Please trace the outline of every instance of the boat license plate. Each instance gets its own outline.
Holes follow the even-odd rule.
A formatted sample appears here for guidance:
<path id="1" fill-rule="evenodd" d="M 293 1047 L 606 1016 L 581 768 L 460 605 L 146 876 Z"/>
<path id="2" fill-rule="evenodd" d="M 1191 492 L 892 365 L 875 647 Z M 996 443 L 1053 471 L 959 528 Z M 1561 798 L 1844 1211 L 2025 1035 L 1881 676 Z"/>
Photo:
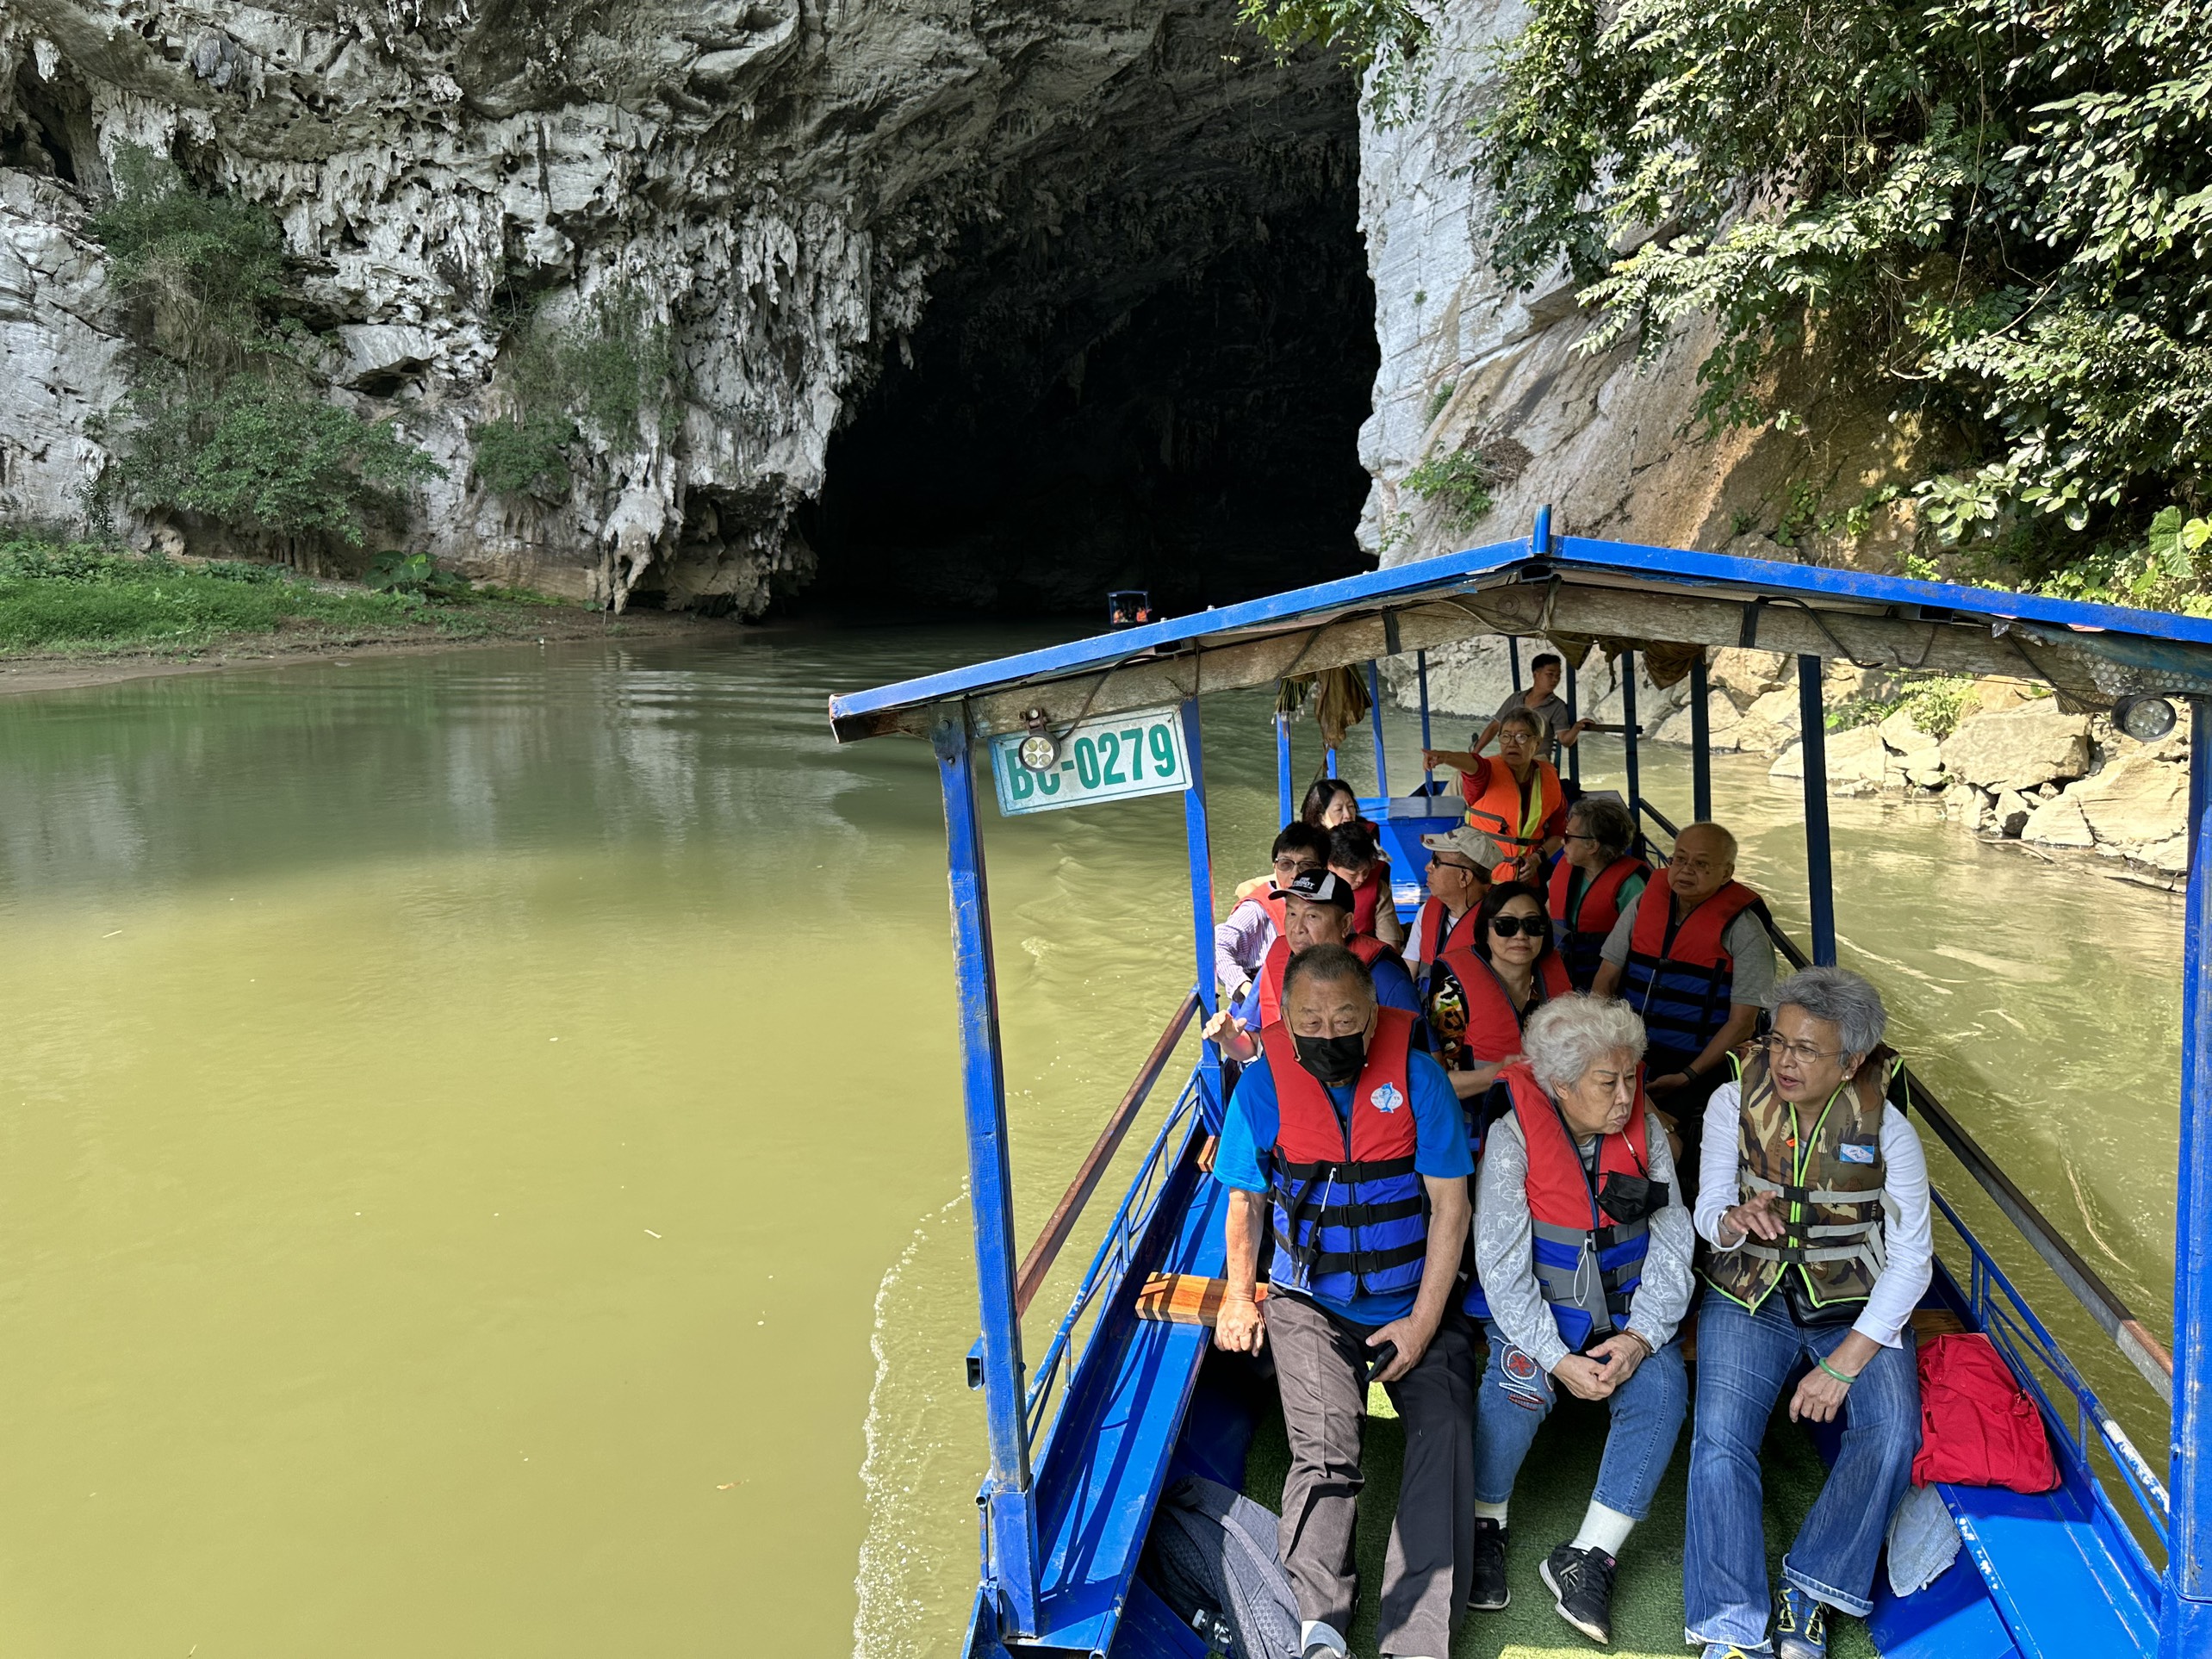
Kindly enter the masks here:
<path id="1" fill-rule="evenodd" d="M 1042 771 L 1034 771 L 1021 761 L 1018 752 L 1028 733 L 1017 731 L 990 739 L 993 776 L 1002 815 L 1011 816 L 1181 791 L 1189 786 L 1190 773 L 1179 709 L 1171 708 L 1087 719 L 1059 739 L 1056 762 Z"/>

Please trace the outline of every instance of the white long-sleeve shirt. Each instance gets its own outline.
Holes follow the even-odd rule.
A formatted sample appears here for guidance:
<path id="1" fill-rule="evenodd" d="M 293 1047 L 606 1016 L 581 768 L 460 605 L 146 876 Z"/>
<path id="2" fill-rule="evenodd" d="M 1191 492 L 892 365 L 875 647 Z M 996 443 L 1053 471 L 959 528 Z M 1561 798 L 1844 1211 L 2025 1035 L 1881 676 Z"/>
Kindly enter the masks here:
<path id="1" fill-rule="evenodd" d="M 1853 1328 L 1886 1347 L 1901 1346 L 1900 1333 L 1932 1278 L 1932 1209 L 1923 1149 L 1915 1127 L 1892 1105 L 1885 1107 L 1877 1139 L 1885 1165 L 1884 1208 L 1885 1264 Z M 1738 1174 L 1740 1085 L 1732 1079 L 1716 1088 L 1706 1108 L 1700 1160 L 1700 1184 L 1694 1217 L 1697 1232 L 1719 1253 L 1741 1247 L 1748 1234 L 1722 1235 L 1722 1216 L 1743 1199 Z"/>

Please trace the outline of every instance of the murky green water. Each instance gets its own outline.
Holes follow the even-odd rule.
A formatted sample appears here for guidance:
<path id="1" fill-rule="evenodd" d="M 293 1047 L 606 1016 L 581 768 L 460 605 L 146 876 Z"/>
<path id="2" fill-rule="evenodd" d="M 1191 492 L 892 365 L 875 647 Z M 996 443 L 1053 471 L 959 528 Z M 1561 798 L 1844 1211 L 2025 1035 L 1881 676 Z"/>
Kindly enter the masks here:
<path id="1" fill-rule="evenodd" d="M 904 740 L 835 749 L 821 715 L 824 694 L 1017 648 L 1045 636 L 1003 630 L 760 633 L 722 645 L 527 648 L 169 680 L 0 701 L 0 1264 L 1 1650 L 43 1656 L 953 1653 L 972 1582 L 980 1415 L 960 1375 L 974 1321 L 953 1056 L 941 826 L 928 751 Z M 1927 1074 L 2160 1330 L 2171 1256 L 2178 903 L 1969 843 L 1920 809 L 1835 805 L 1846 954 L 1878 971 Z M 1157 798 L 990 827 L 1022 1233 L 1039 1222 L 1191 973 L 1177 803 Z M 1275 806 L 1265 697 L 1209 701 L 1208 765 L 1222 883 L 1260 864 Z M 1751 762 L 1722 762 L 1717 786 L 1746 840 L 1746 873 L 1799 915 L 1797 799 Z M 1687 796 L 1680 756 L 1646 756 L 1651 792 Z"/>

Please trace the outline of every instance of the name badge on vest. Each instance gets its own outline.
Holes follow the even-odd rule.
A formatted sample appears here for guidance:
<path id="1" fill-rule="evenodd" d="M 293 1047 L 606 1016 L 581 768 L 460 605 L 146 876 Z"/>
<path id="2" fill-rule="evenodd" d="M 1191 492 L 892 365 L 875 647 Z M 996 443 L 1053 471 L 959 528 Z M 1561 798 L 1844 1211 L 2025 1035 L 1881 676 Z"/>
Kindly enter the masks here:
<path id="1" fill-rule="evenodd" d="M 1405 1097 L 1390 1083 L 1385 1081 L 1370 1092 L 1370 1103 L 1377 1111 L 1385 1114 L 1393 1113 L 1405 1103 Z"/>
<path id="2" fill-rule="evenodd" d="M 1839 1146 L 1838 1154 L 1842 1162 L 1870 1165 L 1876 1161 L 1877 1148 L 1874 1145 L 1845 1142 Z"/>

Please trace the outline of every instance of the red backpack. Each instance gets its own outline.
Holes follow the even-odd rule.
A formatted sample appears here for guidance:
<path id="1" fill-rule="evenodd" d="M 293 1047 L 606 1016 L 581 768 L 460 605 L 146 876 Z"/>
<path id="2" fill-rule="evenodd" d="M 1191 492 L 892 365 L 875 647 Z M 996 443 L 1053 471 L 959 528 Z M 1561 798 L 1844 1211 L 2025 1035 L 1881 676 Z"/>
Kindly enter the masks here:
<path id="1" fill-rule="evenodd" d="M 1921 1348 L 1918 1358 L 1923 1435 L 1911 1476 L 1915 1486 L 1939 1483 L 2004 1488 L 2029 1494 L 2051 1491 L 2061 1482 L 2038 1409 L 1988 1338 L 1977 1333 L 1939 1335 Z"/>

